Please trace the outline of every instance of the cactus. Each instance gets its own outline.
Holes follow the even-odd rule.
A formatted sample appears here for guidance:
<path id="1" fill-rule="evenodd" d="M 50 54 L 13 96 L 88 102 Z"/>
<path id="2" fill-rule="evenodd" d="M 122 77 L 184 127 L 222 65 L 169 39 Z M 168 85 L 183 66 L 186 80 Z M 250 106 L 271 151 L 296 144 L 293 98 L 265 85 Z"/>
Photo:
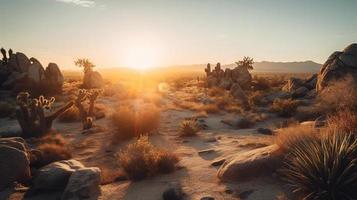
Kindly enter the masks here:
<path id="1" fill-rule="evenodd" d="M 208 63 L 206 68 L 205 69 L 206 74 L 208 77 L 211 73 L 211 68 L 210 63 Z"/>
<path id="2" fill-rule="evenodd" d="M 2 59 L 5 64 L 7 63 L 8 59 L 6 55 L 6 50 L 3 48 L 0 49 L 2 56 L 3 54 L 3 59 Z"/>
<path id="3" fill-rule="evenodd" d="M 18 107 L 16 111 L 16 116 L 20 126 L 22 130 L 22 136 L 26 138 L 27 137 L 37 137 L 41 136 L 50 132 L 52 128 L 52 123 L 57 117 L 68 109 L 73 105 L 73 101 L 69 102 L 57 110 L 52 112 L 52 105 L 56 99 L 53 97 L 47 99 L 43 96 L 40 96 L 37 98 L 30 99 L 30 94 L 26 92 L 20 92 L 17 96 L 17 103 Z M 49 114 L 45 114 L 45 110 L 49 110 L 50 112 Z"/>
<path id="4" fill-rule="evenodd" d="M 93 125 L 94 105 L 96 100 L 101 93 L 103 91 L 96 89 L 90 90 L 80 89 L 78 93 L 77 99 L 75 100 L 75 104 L 79 111 L 82 122 L 83 128 L 84 130 L 92 128 L 94 124 Z M 87 100 L 88 100 L 89 106 L 88 110 L 85 109 L 83 105 L 83 103 Z"/>

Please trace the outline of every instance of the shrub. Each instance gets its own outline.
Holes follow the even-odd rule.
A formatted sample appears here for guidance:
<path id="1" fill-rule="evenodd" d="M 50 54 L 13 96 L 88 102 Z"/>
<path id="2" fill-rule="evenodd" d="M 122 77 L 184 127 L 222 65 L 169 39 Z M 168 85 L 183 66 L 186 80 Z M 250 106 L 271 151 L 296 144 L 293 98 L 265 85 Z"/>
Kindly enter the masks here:
<path id="1" fill-rule="evenodd" d="M 195 136 L 199 130 L 199 127 L 196 121 L 194 120 L 183 120 L 181 123 L 179 132 L 180 136 L 186 137 L 191 136 Z"/>
<path id="2" fill-rule="evenodd" d="M 31 165 L 33 166 L 40 167 L 51 163 L 56 161 L 69 159 L 72 157 L 70 151 L 67 146 L 67 143 L 63 137 L 59 134 L 52 134 L 47 136 L 43 137 L 39 140 L 39 144 L 36 149 L 38 153 L 32 161 Z"/>
<path id="3" fill-rule="evenodd" d="M 292 150 L 288 158 L 282 171 L 284 175 L 284 179 L 293 187 L 294 191 L 302 195 L 304 199 L 357 199 L 357 170 L 356 166 L 357 152 L 357 139 L 350 134 L 329 134 L 319 140 L 304 140 Z"/>
<path id="4" fill-rule="evenodd" d="M 241 129 L 245 129 L 250 128 L 253 126 L 254 126 L 255 122 L 252 118 L 248 117 L 242 117 L 242 118 L 238 120 L 236 126 Z"/>
<path id="5" fill-rule="evenodd" d="M 293 115 L 296 111 L 298 106 L 298 102 L 291 99 L 275 99 L 273 102 L 271 109 L 271 111 L 276 112 L 279 116 L 284 117 L 289 117 Z"/>
<path id="6" fill-rule="evenodd" d="M 333 132 L 338 130 L 339 131 L 347 133 L 355 133 L 353 134 L 357 135 L 357 114 L 349 110 L 344 110 L 328 116 L 327 121 L 327 125 L 329 130 Z"/>
<path id="7" fill-rule="evenodd" d="M 158 173 L 167 173 L 171 172 L 175 170 L 175 165 L 178 161 L 178 158 L 173 154 L 161 149 L 157 148 L 150 143 L 147 136 L 141 136 L 136 142 L 127 146 L 127 148 L 119 153 L 118 158 L 120 164 L 127 177 L 132 180 L 140 180 L 146 177 L 154 175 Z"/>
<path id="8" fill-rule="evenodd" d="M 263 77 L 254 76 L 252 83 L 252 85 L 255 91 L 256 90 L 267 90 L 271 88 L 270 83 L 268 79 Z"/>
<path id="9" fill-rule="evenodd" d="M 80 121 L 80 114 L 78 108 L 74 106 L 72 106 L 72 107 L 63 113 L 58 117 L 58 121 L 61 122 L 66 122 L 64 123 L 71 122 L 75 122 Z"/>
<path id="10" fill-rule="evenodd" d="M 148 106 L 141 108 L 138 112 L 128 107 L 124 106 L 118 109 L 112 116 L 112 122 L 114 126 L 118 129 L 114 132 L 113 139 L 114 142 L 118 142 L 122 140 L 140 136 L 142 134 L 150 134 L 158 128 L 160 120 L 160 110 L 153 106 Z"/>
<path id="11" fill-rule="evenodd" d="M 1 101 L 0 104 L 0 118 L 9 117 L 15 113 L 15 106 L 7 102 Z"/>

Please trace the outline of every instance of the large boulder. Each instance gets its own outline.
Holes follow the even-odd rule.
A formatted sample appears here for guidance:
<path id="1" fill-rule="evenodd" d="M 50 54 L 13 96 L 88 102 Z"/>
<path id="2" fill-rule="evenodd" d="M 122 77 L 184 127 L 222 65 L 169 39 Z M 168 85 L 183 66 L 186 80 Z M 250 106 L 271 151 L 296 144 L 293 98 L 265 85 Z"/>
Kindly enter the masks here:
<path id="1" fill-rule="evenodd" d="M 269 175 L 273 173 L 282 163 L 282 159 L 279 153 L 279 147 L 276 145 L 269 146 L 256 149 L 243 153 L 238 154 L 230 159 L 225 161 L 222 166 L 218 169 L 217 175 L 220 180 L 225 182 L 228 181 L 244 181 L 264 175 Z"/>
<path id="2" fill-rule="evenodd" d="M 64 78 L 57 64 L 55 63 L 49 63 L 45 71 L 46 84 L 50 85 L 48 86 L 55 90 L 61 90 L 64 82 Z"/>
<path id="3" fill-rule="evenodd" d="M 6 138 L 4 139 L 0 139 L 0 191 L 9 186 L 16 181 L 20 182 L 25 181 L 31 177 L 30 166 L 29 167 L 30 162 L 29 158 L 27 145 L 22 138 Z"/>
<path id="4" fill-rule="evenodd" d="M 240 103 L 244 106 L 248 106 L 248 99 L 245 93 L 238 83 L 234 83 L 231 87 L 230 90 L 230 94 L 235 98 L 240 101 Z"/>
<path id="5" fill-rule="evenodd" d="M 229 78 L 223 78 L 220 82 L 218 87 L 228 90 L 230 89 L 233 83 L 231 79 Z"/>
<path id="6" fill-rule="evenodd" d="M 282 90 L 286 92 L 290 92 L 293 93 L 294 91 L 302 86 L 303 86 L 303 81 L 300 79 L 292 77 L 293 78 L 290 78 L 287 82 L 285 86 L 283 86 Z"/>
<path id="7" fill-rule="evenodd" d="M 90 167 L 92 168 L 88 168 L 80 169 L 74 172 L 69 179 L 68 183 L 65 189 L 61 199 L 64 200 L 69 200 L 88 199 L 92 199 L 94 200 L 98 198 L 98 197 L 101 193 L 100 189 L 101 177 L 101 172 L 99 168 L 95 167 Z"/>
<path id="8" fill-rule="evenodd" d="M 314 74 L 312 75 L 308 78 L 306 80 L 304 84 L 305 87 L 309 89 L 309 90 L 314 89 L 316 88 L 317 78 L 317 74 Z"/>
<path id="9" fill-rule="evenodd" d="M 238 83 L 241 87 L 246 89 L 250 88 L 252 80 L 252 77 L 248 70 L 248 69 L 241 67 L 237 67 L 232 70 L 232 77 L 233 81 Z"/>
<path id="10" fill-rule="evenodd" d="M 96 71 L 90 71 L 85 73 L 83 81 L 83 86 L 86 88 L 101 88 L 103 85 L 103 79 L 100 73 Z"/>
<path id="11" fill-rule="evenodd" d="M 31 63 L 27 56 L 24 54 L 20 52 L 18 52 L 15 54 L 10 55 L 9 64 L 14 70 L 18 72 L 23 73 L 28 71 L 28 67 L 29 67 Z"/>
<path id="12" fill-rule="evenodd" d="M 347 74 L 348 75 L 352 76 L 356 81 L 357 79 L 357 43 L 354 43 L 345 48 L 342 52 L 337 51 L 330 55 L 330 56 L 319 71 L 317 81 L 316 87 L 317 91 L 321 91 L 322 90 L 332 81 L 339 80 L 345 78 Z"/>
<path id="13" fill-rule="evenodd" d="M 27 73 L 28 81 L 29 79 L 32 83 L 39 84 L 44 80 L 45 76 L 45 72 L 41 64 L 41 63 L 36 60 L 36 61 L 31 63 L 28 68 L 28 75 Z"/>
<path id="14" fill-rule="evenodd" d="M 76 170 L 83 169 L 84 167 L 81 163 L 75 160 L 65 160 L 61 161 L 58 161 L 45 166 L 38 170 L 33 180 L 33 184 L 32 189 L 36 190 L 40 189 L 55 190 L 63 190 L 66 186 L 70 177 Z"/>
<path id="15" fill-rule="evenodd" d="M 19 82 L 25 79 L 26 79 L 27 75 L 27 73 L 22 73 L 14 71 L 15 72 L 13 72 L 8 76 L 6 81 L 2 83 L 1 87 L 8 89 L 13 88 L 14 85 Z"/>

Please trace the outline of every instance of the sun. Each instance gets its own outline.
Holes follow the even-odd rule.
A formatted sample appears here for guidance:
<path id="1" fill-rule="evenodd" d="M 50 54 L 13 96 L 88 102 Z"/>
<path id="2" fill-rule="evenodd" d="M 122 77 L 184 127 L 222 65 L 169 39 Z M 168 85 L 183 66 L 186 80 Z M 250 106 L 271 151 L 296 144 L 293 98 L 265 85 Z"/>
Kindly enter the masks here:
<path id="1" fill-rule="evenodd" d="M 152 68 L 157 67 L 159 64 L 160 53 L 158 48 L 153 47 L 155 46 L 143 45 L 132 45 L 125 49 L 125 53 L 123 62 L 124 66 L 135 69 L 141 71 L 145 71 Z"/>

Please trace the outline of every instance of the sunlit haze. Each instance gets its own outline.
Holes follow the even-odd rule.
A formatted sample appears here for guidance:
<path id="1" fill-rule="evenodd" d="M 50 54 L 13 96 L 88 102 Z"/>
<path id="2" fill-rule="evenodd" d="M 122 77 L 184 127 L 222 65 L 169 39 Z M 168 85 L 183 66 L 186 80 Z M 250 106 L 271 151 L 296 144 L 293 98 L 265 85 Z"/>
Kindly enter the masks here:
<path id="1" fill-rule="evenodd" d="M 0 30 L 1 46 L 25 53 L 30 56 L 36 57 L 44 63 L 55 62 L 65 69 L 77 69 L 72 62 L 79 57 L 90 58 L 99 68 L 128 67 L 138 69 L 146 69 L 157 66 L 214 63 L 232 63 L 246 55 L 252 57 L 257 61 L 299 61 L 312 60 L 320 63 L 324 62 L 331 52 L 342 48 L 355 41 L 357 37 L 357 24 L 356 15 L 357 1 L 348 0 L 342 1 L 320 0 L 311 1 L 307 0 L 298 1 L 286 0 L 231 0 L 221 1 L 209 0 L 205 1 L 201 0 L 194 1 L 184 0 L 177 1 L 169 0 L 142 1 L 103 0 L 0 0 Z"/>

